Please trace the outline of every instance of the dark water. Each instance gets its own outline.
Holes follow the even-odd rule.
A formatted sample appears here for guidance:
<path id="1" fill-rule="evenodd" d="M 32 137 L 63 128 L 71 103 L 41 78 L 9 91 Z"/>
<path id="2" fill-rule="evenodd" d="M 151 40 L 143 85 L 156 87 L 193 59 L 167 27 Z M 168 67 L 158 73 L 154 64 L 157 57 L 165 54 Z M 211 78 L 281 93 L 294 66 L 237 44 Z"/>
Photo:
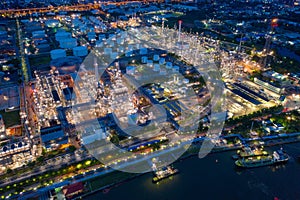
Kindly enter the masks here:
<path id="1" fill-rule="evenodd" d="M 284 165 L 272 166 L 257 168 L 253 169 L 237 170 L 231 157 L 235 152 L 225 152 L 212 154 L 203 159 L 195 157 L 189 158 L 183 161 L 174 164 L 174 167 L 180 170 L 179 174 L 162 181 L 158 185 L 151 182 L 152 178 L 152 174 L 146 174 L 112 189 L 106 194 L 100 192 L 92 195 L 85 199 L 113 200 L 117 199 L 134 200 L 175 200 L 179 199 L 188 200 L 192 199 L 194 200 L 205 199 L 212 200 L 216 199 L 233 200 L 273 200 L 275 196 L 282 200 L 300 200 L 300 163 L 296 160 L 300 153 L 300 143 L 293 143 L 295 144 L 283 145 L 283 147 L 291 157 L 288 163 Z"/>
<path id="2" fill-rule="evenodd" d="M 282 47 L 278 47 L 277 50 L 280 55 L 283 56 L 290 57 L 288 58 L 294 59 L 299 62 L 300 62 L 300 56 L 295 53 L 292 51 L 286 48 Z"/>

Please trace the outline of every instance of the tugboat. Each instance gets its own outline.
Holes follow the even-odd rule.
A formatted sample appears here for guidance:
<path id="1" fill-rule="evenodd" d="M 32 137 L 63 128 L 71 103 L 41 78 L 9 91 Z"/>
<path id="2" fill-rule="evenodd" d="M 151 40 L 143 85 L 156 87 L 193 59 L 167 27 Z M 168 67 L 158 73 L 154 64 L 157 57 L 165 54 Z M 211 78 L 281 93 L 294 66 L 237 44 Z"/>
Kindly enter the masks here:
<path id="1" fill-rule="evenodd" d="M 174 167 L 168 166 L 167 167 L 163 167 L 163 168 L 154 172 L 154 176 L 152 180 L 153 183 L 157 183 L 157 182 L 161 181 L 161 180 L 176 174 L 179 173 L 179 170 L 177 169 L 172 168 Z"/>
<path id="2" fill-rule="evenodd" d="M 238 159 L 235 163 L 238 167 L 251 168 L 265 166 L 271 165 L 279 163 L 287 162 L 289 160 L 289 156 L 281 149 L 273 152 L 273 155 L 254 156 L 245 158 Z"/>

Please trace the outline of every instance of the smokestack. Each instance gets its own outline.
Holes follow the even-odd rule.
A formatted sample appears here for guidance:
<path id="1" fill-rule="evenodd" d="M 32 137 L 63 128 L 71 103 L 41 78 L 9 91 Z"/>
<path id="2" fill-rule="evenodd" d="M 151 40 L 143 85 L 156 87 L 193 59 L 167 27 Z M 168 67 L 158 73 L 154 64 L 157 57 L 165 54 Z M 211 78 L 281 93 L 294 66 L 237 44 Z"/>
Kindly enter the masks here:
<path id="1" fill-rule="evenodd" d="M 179 20 L 178 23 L 179 23 L 178 36 L 178 42 L 182 41 L 181 40 L 181 30 L 182 20 Z"/>
<path id="2" fill-rule="evenodd" d="M 95 77 L 97 83 L 99 80 L 99 76 L 98 67 L 97 60 L 98 59 L 94 58 L 94 63 Z"/>

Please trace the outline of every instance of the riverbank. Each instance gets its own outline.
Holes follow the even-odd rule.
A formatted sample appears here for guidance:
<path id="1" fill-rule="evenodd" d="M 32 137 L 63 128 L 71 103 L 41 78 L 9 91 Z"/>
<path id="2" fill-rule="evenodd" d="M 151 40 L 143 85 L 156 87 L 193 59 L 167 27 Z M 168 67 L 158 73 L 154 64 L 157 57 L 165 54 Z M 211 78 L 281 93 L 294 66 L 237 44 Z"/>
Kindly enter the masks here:
<path id="1" fill-rule="evenodd" d="M 83 199 L 88 200 L 101 199 L 105 200 L 126 199 L 134 200 L 169 199 L 177 200 L 184 199 L 230 199 L 235 200 L 272 199 L 276 197 L 282 200 L 285 199 L 299 199 L 300 195 L 299 189 L 300 185 L 299 179 L 300 173 L 300 162 L 296 159 L 300 154 L 300 143 L 293 143 L 282 145 L 284 149 L 290 155 L 290 159 L 286 164 L 282 164 L 256 168 L 250 169 L 242 169 L 235 166 L 232 156 L 237 152 L 233 151 L 228 151 L 220 153 L 214 153 L 201 159 L 196 156 L 191 157 L 181 162 L 176 162 L 173 166 L 181 172 L 177 175 L 161 181 L 158 185 L 151 182 L 152 177 L 150 173 L 136 178 L 110 190 L 108 193 L 98 192 Z M 282 146 L 266 147 L 266 151 L 274 151 Z"/>
<path id="2" fill-rule="evenodd" d="M 151 172 L 140 174 L 133 174 L 122 172 L 114 171 L 114 173 L 126 174 L 129 176 L 128 177 L 110 184 L 101 187 L 89 192 L 82 195 L 81 194 L 81 198 L 86 197 L 88 197 L 94 195 L 95 193 L 102 192 L 106 190 L 108 191 L 114 188 L 119 186 L 119 185 L 130 181 L 146 174 L 148 174 Z M 292 137 L 288 138 L 281 137 L 283 138 L 270 139 L 266 140 L 268 139 L 257 138 L 256 141 L 261 141 L 268 140 L 264 142 L 264 146 L 270 147 L 272 146 L 286 144 L 300 142 L 300 133 L 296 134 Z M 181 162 L 189 158 L 190 158 L 194 157 L 198 155 L 201 144 L 195 144 L 190 146 L 190 147 L 179 159 L 174 162 L 174 164 Z M 237 150 L 242 148 L 243 144 L 239 145 L 231 146 L 217 146 L 212 150 L 211 154 Z M 253 140 L 246 139 L 244 142 L 247 143 L 253 142 Z M 98 177 L 94 179 L 98 179 L 102 177 Z M 111 174 L 106 174 L 109 175 Z"/>

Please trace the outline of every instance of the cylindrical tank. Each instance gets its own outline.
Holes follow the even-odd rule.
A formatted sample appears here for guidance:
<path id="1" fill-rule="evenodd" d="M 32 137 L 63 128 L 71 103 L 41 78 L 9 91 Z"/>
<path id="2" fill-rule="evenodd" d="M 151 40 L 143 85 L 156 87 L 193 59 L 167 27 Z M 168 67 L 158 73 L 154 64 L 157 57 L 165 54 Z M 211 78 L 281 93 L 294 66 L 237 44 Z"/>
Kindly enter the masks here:
<path id="1" fill-rule="evenodd" d="M 73 55 L 76 56 L 81 57 L 82 56 L 86 56 L 88 53 L 87 47 L 85 46 L 80 46 L 73 48 Z"/>
<path id="2" fill-rule="evenodd" d="M 135 73 L 135 71 L 136 67 L 134 66 L 127 66 L 126 69 L 126 73 L 130 75 L 134 75 Z"/>
<path id="3" fill-rule="evenodd" d="M 50 53 L 51 57 L 51 59 L 54 59 L 66 57 L 66 51 L 62 49 L 56 49 L 54 51 L 53 49 Z"/>
<path id="4" fill-rule="evenodd" d="M 160 66 L 161 65 L 165 64 L 165 58 L 160 58 L 159 61 Z"/>
<path id="5" fill-rule="evenodd" d="M 70 49 L 75 48 L 77 45 L 77 40 L 74 38 L 70 38 L 62 40 L 59 41 L 60 45 L 61 48 Z"/>
<path id="6" fill-rule="evenodd" d="M 133 53 L 132 51 L 127 51 L 125 54 L 126 57 L 131 57 Z"/>
<path id="7" fill-rule="evenodd" d="M 143 55 L 147 54 L 147 50 L 148 52 L 147 48 L 141 48 L 139 53 L 142 55 Z"/>
<path id="8" fill-rule="evenodd" d="M 124 47 L 123 46 L 119 46 L 117 49 L 118 52 L 123 53 L 124 51 Z"/>
<path id="9" fill-rule="evenodd" d="M 95 46 L 98 47 L 103 47 L 103 41 L 98 40 L 98 42 L 97 40 Z"/>
<path id="10" fill-rule="evenodd" d="M 123 44 L 124 42 L 125 41 L 121 38 L 117 38 L 117 43 L 119 44 Z"/>
<path id="11" fill-rule="evenodd" d="M 111 39 L 108 43 L 109 48 L 110 47 L 114 47 L 114 41 L 112 40 Z"/>
<path id="12" fill-rule="evenodd" d="M 146 64 L 148 60 L 148 57 L 146 56 L 142 56 L 141 61 L 143 64 Z"/>
<path id="13" fill-rule="evenodd" d="M 155 54 L 153 57 L 154 62 L 155 61 L 159 61 L 160 58 L 159 55 Z"/>
<path id="14" fill-rule="evenodd" d="M 117 55 L 118 57 L 118 52 L 112 52 L 110 55 L 111 59 L 116 59 Z"/>
<path id="15" fill-rule="evenodd" d="M 153 67 L 153 60 L 147 60 L 147 66 L 149 67 Z"/>
<path id="16" fill-rule="evenodd" d="M 172 71 L 175 72 L 179 72 L 179 66 L 175 65 L 174 67 L 173 65 Z"/>
<path id="17" fill-rule="evenodd" d="M 166 62 L 166 68 L 168 69 L 172 69 L 173 65 L 172 62 Z"/>
<path id="18" fill-rule="evenodd" d="M 58 41 L 65 40 L 66 39 L 70 39 L 71 37 L 71 33 L 67 32 L 57 32 L 55 35 L 55 39 Z"/>

